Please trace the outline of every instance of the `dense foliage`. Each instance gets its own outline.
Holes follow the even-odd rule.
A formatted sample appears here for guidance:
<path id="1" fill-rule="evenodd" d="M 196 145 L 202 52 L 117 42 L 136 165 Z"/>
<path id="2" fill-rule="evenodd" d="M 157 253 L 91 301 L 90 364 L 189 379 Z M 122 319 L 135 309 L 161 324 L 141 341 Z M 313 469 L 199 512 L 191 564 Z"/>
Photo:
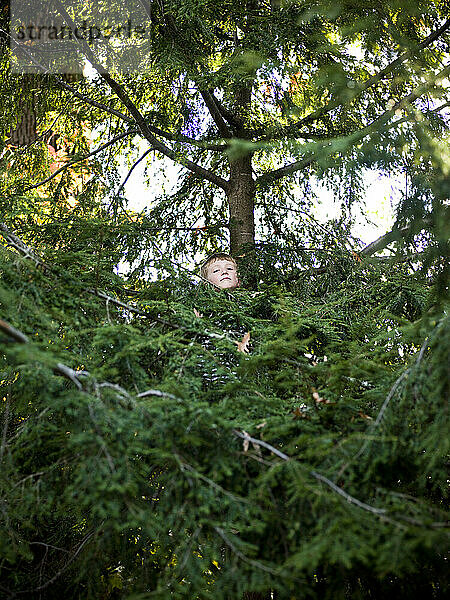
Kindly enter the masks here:
<path id="1" fill-rule="evenodd" d="M 352 2 L 161 0 L 152 3 L 152 42 L 142 74 L 113 73 L 118 87 L 108 79 L 10 74 L 6 37 L 1 37 L 2 127 L 0 150 L 0 596 L 10 599 L 169 599 L 397 599 L 447 597 L 448 408 L 449 376 L 448 260 L 449 256 L 447 107 L 444 61 L 449 24 L 444 2 Z M 366 248 L 351 232 L 355 210 L 361 200 L 366 168 L 403 173 L 405 181 L 392 231 Z M 167 157 L 185 167 L 172 193 L 153 192 L 149 176 L 149 205 L 140 212 L 129 209 L 119 167 L 140 157 L 139 138 L 150 143 L 145 152 Z M 233 245 L 233 203 L 248 202 L 243 230 L 253 231 L 252 243 L 237 252 L 243 287 L 232 292 L 217 292 L 200 280 L 191 265 L 211 251 Z M 314 217 L 313 177 L 333 191 L 343 207 L 340 218 L 323 224 Z M 8 2 L 2 2 L 1 27 L 6 28 Z"/>
<path id="2" fill-rule="evenodd" d="M 86 252 L 89 228 L 73 213 L 70 222 L 58 230 L 53 223 L 39 227 L 42 263 L 36 263 L 26 250 L 1 249 L 2 363 L 2 547 L 1 588 L 6 597 L 137 598 L 145 597 L 238 598 L 245 592 L 275 590 L 279 598 L 409 597 L 413 588 L 430 598 L 444 598 L 447 537 L 445 523 L 449 322 L 436 285 L 441 268 L 414 272 L 403 262 L 364 263 L 341 251 L 329 255 L 326 271 L 306 269 L 296 281 L 284 285 L 268 281 L 256 291 L 215 292 L 186 275 L 170 276 L 155 282 L 134 280 L 134 289 L 112 269 L 121 240 L 130 225 L 103 222 L 107 233 L 101 254 Z M 250 354 L 238 353 L 236 344 L 250 331 Z M 3 238 L 21 248 L 19 241 L 3 230 Z M 11 324 L 28 335 L 28 341 L 9 328 Z M 130 302 L 129 308 L 115 304 L 117 298 Z M 101 297 L 101 289 L 109 288 L 110 300 Z"/>

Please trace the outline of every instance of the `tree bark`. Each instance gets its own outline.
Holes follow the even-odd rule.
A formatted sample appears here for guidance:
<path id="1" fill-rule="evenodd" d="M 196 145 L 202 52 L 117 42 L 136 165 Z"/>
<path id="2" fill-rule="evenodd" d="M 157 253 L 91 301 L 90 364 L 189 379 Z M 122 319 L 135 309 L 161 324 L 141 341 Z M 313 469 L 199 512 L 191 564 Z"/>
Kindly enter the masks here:
<path id="1" fill-rule="evenodd" d="M 230 162 L 230 189 L 228 193 L 229 210 L 230 246 L 230 251 L 232 255 L 237 255 L 244 245 L 254 246 L 255 236 L 254 211 L 255 187 L 255 183 L 252 176 L 252 156 L 249 154 Z"/>
<path id="2" fill-rule="evenodd" d="M 35 105 L 34 95 L 30 97 L 29 90 L 39 86 L 40 80 L 39 75 L 23 74 L 22 99 L 22 111 L 20 119 L 14 128 L 10 132 L 10 139 L 7 141 L 14 146 L 20 147 L 29 145 L 35 141 L 37 137 L 36 128 L 37 123 Z"/>
<path id="3" fill-rule="evenodd" d="M 254 246 L 255 238 L 254 208 L 256 187 L 252 172 L 252 153 L 250 152 L 238 158 L 230 160 L 230 170 L 229 187 L 227 194 L 229 209 L 230 251 L 231 255 L 237 255 L 244 246 Z M 239 85 L 234 92 L 234 116 L 236 124 L 234 135 L 240 139 L 249 139 L 249 135 L 246 130 L 245 125 L 251 106 L 252 85 Z"/>

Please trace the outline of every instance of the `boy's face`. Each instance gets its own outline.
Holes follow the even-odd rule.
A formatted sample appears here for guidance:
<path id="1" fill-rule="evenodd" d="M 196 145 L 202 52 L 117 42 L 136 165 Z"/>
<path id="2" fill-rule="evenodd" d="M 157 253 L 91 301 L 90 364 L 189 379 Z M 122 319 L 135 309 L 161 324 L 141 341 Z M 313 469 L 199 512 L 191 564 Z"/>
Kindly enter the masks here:
<path id="1" fill-rule="evenodd" d="M 239 286 L 239 281 L 236 267 L 233 262 L 225 259 L 218 259 L 207 266 L 207 280 L 222 289 L 233 289 Z"/>

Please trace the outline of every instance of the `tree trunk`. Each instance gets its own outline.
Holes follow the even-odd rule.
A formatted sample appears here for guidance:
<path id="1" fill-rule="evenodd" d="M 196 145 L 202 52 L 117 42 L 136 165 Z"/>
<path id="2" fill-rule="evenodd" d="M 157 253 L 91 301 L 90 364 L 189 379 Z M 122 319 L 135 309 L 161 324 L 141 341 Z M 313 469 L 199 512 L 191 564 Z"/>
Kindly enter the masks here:
<path id="1" fill-rule="evenodd" d="M 230 251 L 232 255 L 237 255 L 244 245 L 254 246 L 255 237 L 254 210 L 255 185 L 252 175 L 252 156 L 249 154 L 230 162 L 230 190 L 228 194 L 229 209 L 230 245 Z"/>
<path id="2" fill-rule="evenodd" d="M 23 79 L 22 110 L 20 118 L 17 124 L 10 132 L 10 139 L 7 141 L 14 146 L 22 147 L 30 144 L 35 141 L 37 137 L 36 128 L 36 115 L 34 94 L 30 96 L 30 90 L 39 86 L 40 82 L 39 76 L 30 74 L 23 74 Z"/>
<path id="3" fill-rule="evenodd" d="M 255 236 L 254 211 L 255 185 L 252 173 L 252 152 L 230 161 L 230 176 L 229 180 L 230 188 L 228 192 L 230 240 L 230 251 L 232 255 L 237 255 L 244 245 L 254 246 Z M 236 137 L 243 139 L 249 138 L 245 128 L 245 123 L 251 108 L 251 97 L 252 85 L 247 86 L 239 86 L 234 90 L 235 120 L 239 125 L 235 132 Z"/>

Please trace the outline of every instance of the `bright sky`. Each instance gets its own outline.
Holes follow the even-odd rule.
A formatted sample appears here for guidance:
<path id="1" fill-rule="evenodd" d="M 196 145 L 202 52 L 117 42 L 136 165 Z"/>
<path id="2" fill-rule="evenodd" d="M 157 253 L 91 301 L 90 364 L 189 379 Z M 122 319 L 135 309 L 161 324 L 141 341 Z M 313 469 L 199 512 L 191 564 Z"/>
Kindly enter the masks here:
<path id="1" fill-rule="evenodd" d="M 366 186 L 364 205 L 355 205 L 353 215 L 356 219 L 356 224 L 352 232 L 366 244 L 371 242 L 391 229 L 394 223 L 393 210 L 400 196 L 400 189 L 401 183 L 397 177 L 389 177 L 374 171 L 367 170 L 364 178 Z M 139 211 L 151 205 L 154 199 L 162 192 L 169 193 L 174 190 L 177 179 L 178 168 L 168 159 L 155 160 L 145 173 L 145 160 L 134 169 L 125 187 L 125 193 L 128 200 L 128 207 L 132 210 Z M 315 216 L 322 222 L 337 217 L 340 212 L 340 202 L 334 199 L 332 192 L 316 183 L 314 187 L 320 200 L 315 209 Z M 125 178 L 129 168 L 124 166 L 121 177 Z"/>

